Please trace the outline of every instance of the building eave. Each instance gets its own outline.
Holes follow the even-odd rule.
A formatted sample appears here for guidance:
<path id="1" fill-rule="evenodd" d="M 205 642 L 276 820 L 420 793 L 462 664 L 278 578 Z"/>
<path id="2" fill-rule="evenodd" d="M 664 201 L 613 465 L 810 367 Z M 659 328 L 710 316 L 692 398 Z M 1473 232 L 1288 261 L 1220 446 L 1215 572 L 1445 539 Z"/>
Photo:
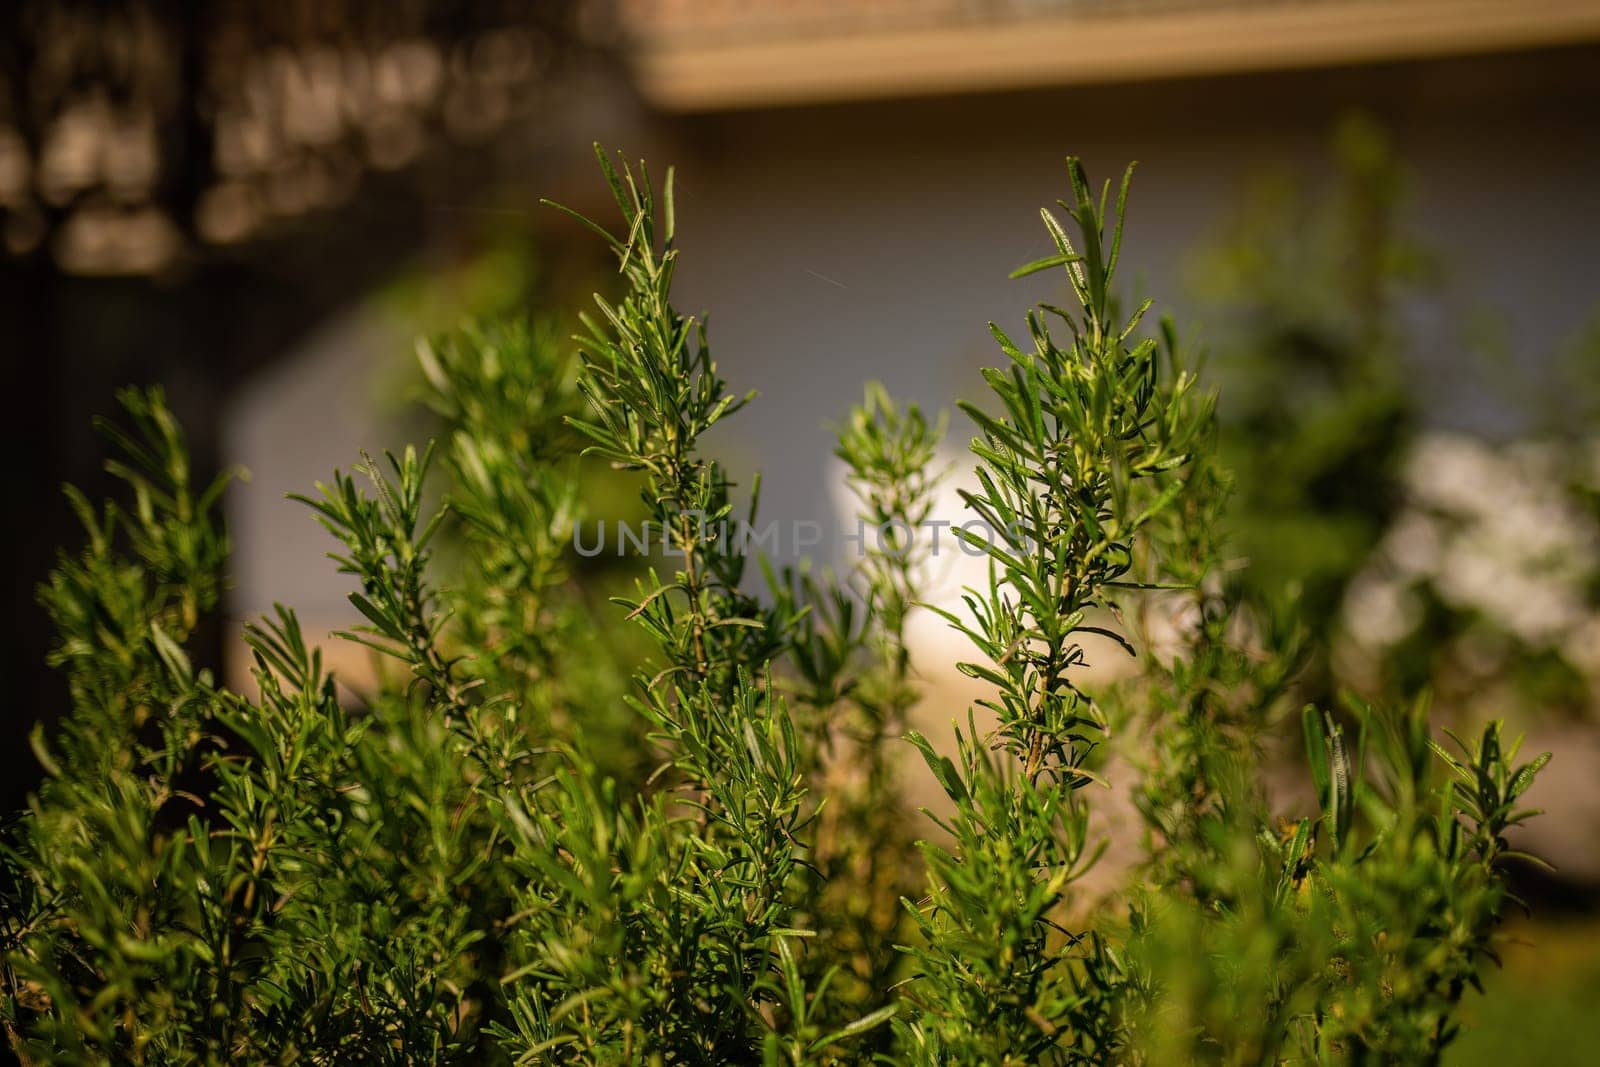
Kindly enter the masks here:
<path id="1" fill-rule="evenodd" d="M 965 23 L 717 41 L 701 45 L 692 38 L 641 41 L 631 57 L 638 85 L 650 104 L 668 112 L 703 112 L 879 98 L 978 92 L 1351 64 L 1530 49 L 1600 40 L 1600 1 L 1582 0 L 1325 0 L 1321 2 L 1260 4 L 1158 12 L 1050 15 L 987 23 Z"/>

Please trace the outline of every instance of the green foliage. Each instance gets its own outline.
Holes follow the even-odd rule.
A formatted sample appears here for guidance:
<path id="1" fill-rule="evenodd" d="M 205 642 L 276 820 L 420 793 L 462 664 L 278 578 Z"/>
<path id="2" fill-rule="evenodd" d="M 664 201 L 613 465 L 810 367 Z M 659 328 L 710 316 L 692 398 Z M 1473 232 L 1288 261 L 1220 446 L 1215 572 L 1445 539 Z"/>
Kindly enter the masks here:
<path id="1" fill-rule="evenodd" d="M 1441 716 L 1466 724 L 1497 716 L 1526 725 L 1564 714 L 1593 716 L 1596 685 L 1582 636 L 1597 613 L 1593 451 L 1596 333 L 1591 325 L 1550 354 L 1544 373 L 1529 374 L 1529 352 L 1513 353 L 1508 326 L 1461 289 L 1462 277 L 1410 226 L 1413 181 L 1392 137 L 1373 119 L 1355 114 L 1336 123 L 1326 163 L 1302 175 L 1280 171 L 1253 183 L 1236 216 L 1195 262 L 1193 289 L 1216 354 L 1211 368 L 1223 388 L 1218 449 L 1237 486 L 1229 517 L 1235 553 L 1250 563 L 1231 579 L 1255 600 L 1279 600 L 1288 587 L 1308 644 L 1299 686 L 1306 697 L 1327 704 L 1344 688 L 1405 700 L 1432 690 Z M 1516 440 L 1493 440 L 1428 426 L 1421 398 L 1439 396 L 1440 361 L 1426 349 L 1444 345 L 1457 386 L 1479 389 L 1522 427 Z M 1522 520 L 1539 513 L 1536 535 Z M 1462 575 L 1494 574 L 1477 584 Z"/>
<path id="2" fill-rule="evenodd" d="M 840 429 L 836 455 L 848 465 L 847 483 L 856 499 L 864 547 L 851 583 L 865 609 L 860 627 L 853 625 L 855 599 L 810 583 L 806 593 L 812 609 L 791 642 L 792 661 L 812 694 L 807 701 L 818 713 L 821 741 L 832 758 L 828 804 L 821 814 L 813 859 L 822 887 L 807 909 L 819 936 L 811 966 L 824 974 L 833 966 L 836 1000 L 854 1014 L 884 1011 L 892 1005 L 891 990 L 906 968 L 898 946 L 909 933 L 901 900 L 917 891 L 921 874 L 906 859 L 915 852 L 915 824 L 908 818 L 894 758 L 919 695 L 907 635 L 908 619 L 921 596 L 934 545 L 920 533 L 933 514 L 935 493 L 944 473 L 935 464 L 946 421 L 942 415 L 931 422 L 914 403 L 900 408 L 875 381 Z M 887 1052 L 888 1029 L 866 1038 L 872 1049 Z"/>
<path id="3" fill-rule="evenodd" d="M 627 671 L 638 653 L 618 624 L 592 606 L 590 589 L 567 549 L 587 508 L 577 487 L 591 477 L 580 457 L 584 441 L 566 422 L 584 409 L 577 385 L 578 366 L 550 327 L 515 321 L 474 325 L 417 347 L 426 403 L 448 431 L 443 460 L 450 474 L 449 510 L 456 518 L 451 582 L 438 592 L 447 599 L 452 628 L 443 636 L 466 683 L 505 696 L 534 737 L 562 736 L 579 742 L 600 770 L 630 784 L 640 781 L 650 770 L 641 721 L 625 705 Z"/>
<path id="4" fill-rule="evenodd" d="M 1319 643 L 1326 643 L 1337 623 L 1347 584 L 1369 556 L 1401 502 L 1399 463 L 1417 431 L 1418 415 L 1404 373 L 1410 336 L 1402 314 L 1407 302 L 1432 292 L 1435 268 L 1404 227 L 1407 175 L 1385 133 L 1372 120 L 1354 115 L 1338 124 L 1327 172 L 1313 185 L 1279 175 L 1252 188 L 1248 207 L 1197 264 L 1197 289 L 1217 343 L 1217 372 L 1226 390 L 1219 447 L 1239 486 L 1231 517 L 1239 553 L 1252 561 L 1241 581 L 1257 596 L 1276 596 L 1289 582 L 1299 586 L 1302 623 Z M 1332 684 L 1314 676 L 1314 689 Z"/>
<path id="5" fill-rule="evenodd" d="M 254 692 L 231 692 L 187 650 L 223 588 L 222 482 L 198 489 L 159 393 L 125 394 L 132 431 L 108 428 L 133 503 L 96 510 L 74 493 L 87 539 L 44 587 L 74 705 L 56 735 L 35 741 L 48 778 L 6 837 L 4 1019 L 13 1049 L 28 1062 L 741 1064 L 1433 1060 L 1456 1033 L 1455 1007 L 1492 952 L 1519 801 L 1548 756 L 1520 765 L 1497 724 L 1447 749 L 1431 738 L 1423 704 L 1305 713 L 1312 809 L 1280 821 L 1263 784 L 1260 736 L 1293 696 L 1304 645 L 1293 609 L 1264 602 L 1227 571 L 1222 516 L 1231 480 L 1217 459 L 1214 408 L 1168 324 L 1152 337 L 1117 311 L 1115 284 L 1128 184 L 1095 194 L 1076 160 L 1064 217 L 1044 213 L 1058 253 L 1023 270 L 1062 270 L 1078 306 L 1031 313 L 1026 348 L 995 329 L 1006 366 L 985 372 L 994 405 L 963 405 L 979 429 L 965 546 L 986 555 L 989 581 L 938 612 L 978 650 L 962 669 L 990 693 L 959 715 L 953 753 L 910 728 L 919 693 L 907 622 L 922 601 L 942 423 L 872 387 L 840 428 L 838 451 L 873 537 L 849 574 L 777 571 L 749 551 L 756 510 L 699 440 L 752 398 L 728 391 L 699 322 L 673 308 L 673 192 L 600 154 L 622 229 L 589 221 L 619 262 L 622 297 L 598 300 L 574 361 L 541 328 L 474 327 L 421 348 L 428 401 L 445 424 L 443 501 L 431 489 L 432 447 L 364 462 L 301 499 L 330 533 L 364 625 L 347 633 L 387 665 L 359 702 L 339 688 L 287 607 L 247 628 Z M 639 475 L 656 555 L 610 613 L 650 648 L 637 670 L 583 589 L 568 545 L 586 505 L 579 449 Z M 1105 845 L 1090 818 L 1107 781 L 1129 789 L 1145 825 L 1145 858 L 1096 899 L 1082 881 Z M 904 818 L 897 751 L 915 752 L 948 800 L 927 825 Z M 1142 670 L 1114 686 L 1086 674 L 1090 655 L 1139 651 Z M 1148 742 L 1121 762 L 1105 756 L 1120 731 Z"/>
<path id="6" fill-rule="evenodd" d="M 1072 1031 L 1071 1056 L 1105 1059 L 1114 1041 L 1101 993 L 1085 980 L 1100 964 L 1103 948 L 1097 934 L 1062 927 L 1059 910 L 1071 885 L 1093 861 L 1083 789 L 1097 779 L 1087 764 L 1106 728 L 1104 717 L 1076 682 L 1088 633 L 1125 641 L 1101 622 L 1128 572 L 1139 530 L 1173 502 L 1181 480 L 1150 494 L 1140 485 L 1185 466 L 1205 424 L 1209 404 L 1189 402 L 1193 378 L 1164 382 L 1157 342 L 1133 339 L 1147 304 L 1125 322 L 1113 318 L 1112 290 L 1131 171 L 1124 178 L 1113 218 L 1107 218 L 1106 191 L 1096 203 L 1081 164 L 1071 162 L 1073 201 L 1064 203 L 1083 251 L 1048 209 L 1043 218 L 1059 253 L 1023 271 L 1063 266 L 1081 312 L 1047 308 L 1028 316 L 1033 351 L 1023 351 L 998 327 L 993 331 L 1011 365 L 984 372 L 1004 415 L 962 405 L 983 434 L 972 443 L 981 491 L 964 497 L 987 527 L 987 537 L 960 530 L 957 534 L 989 554 L 990 588 L 965 593 L 972 622 L 945 611 L 988 661 L 961 664 L 963 671 L 996 687 L 997 698 L 979 704 L 997 718 L 993 744 L 969 714 L 955 766 L 914 735 L 957 810 L 948 827 L 956 848 L 925 845 L 932 880 L 918 920 L 926 944 L 915 951 L 920 977 L 907 992 L 923 1016 L 905 1027 L 919 1058 L 932 1062 L 1038 1062 L 1063 1046 L 1062 1032 Z M 1059 318 L 1068 340 L 1058 345 L 1046 316 Z"/>

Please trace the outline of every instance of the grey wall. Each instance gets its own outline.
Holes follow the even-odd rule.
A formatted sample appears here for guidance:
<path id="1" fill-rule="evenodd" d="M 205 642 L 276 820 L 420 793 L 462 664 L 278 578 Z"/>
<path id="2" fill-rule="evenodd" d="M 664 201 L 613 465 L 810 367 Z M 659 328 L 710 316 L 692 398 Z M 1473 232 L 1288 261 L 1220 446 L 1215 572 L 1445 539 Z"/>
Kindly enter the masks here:
<path id="1" fill-rule="evenodd" d="M 1116 178 L 1127 160 L 1139 160 L 1123 262 L 1151 295 L 1181 296 L 1192 253 L 1242 201 L 1263 169 L 1325 161 L 1333 123 L 1352 107 L 1367 110 L 1391 130 L 1415 179 L 1414 217 L 1422 238 L 1450 264 L 1465 310 L 1502 313 L 1519 372 L 1537 376 L 1557 346 L 1600 310 L 1600 50 L 1576 49 L 1511 57 L 974 97 L 705 116 L 678 121 L 669 144 L 680 169 L 681 306 L 710 309 L 713 347 L 733 384 L 759 388 L 763 395 L 729 430 L 726 448 L 743 463 L 763 468 L 772 515 L 826 513 L 832 472 L 817 462 L 831 440 L 823 424 L 858 398 L 862 380 L 878 377 L 899 395 L 937 406 L 982 389 L 976 370 L 999 356 L 984 325 L 991 319 L 1018 330 L 1031 300 L 1067 298 L 1058 276 L 1008 282 L 1011 268 L 1052 251 L 1036 211 L 1065 193 L 1064 155 L 1082 155 L 1094 176 Z M 1441 424 L 1503 430 L 1516 418 L 1442 330 L 1419 356 L 1418 383 L 1433 420 Z M 1200 331 L 1180 300 L 1165 304 Z"/>

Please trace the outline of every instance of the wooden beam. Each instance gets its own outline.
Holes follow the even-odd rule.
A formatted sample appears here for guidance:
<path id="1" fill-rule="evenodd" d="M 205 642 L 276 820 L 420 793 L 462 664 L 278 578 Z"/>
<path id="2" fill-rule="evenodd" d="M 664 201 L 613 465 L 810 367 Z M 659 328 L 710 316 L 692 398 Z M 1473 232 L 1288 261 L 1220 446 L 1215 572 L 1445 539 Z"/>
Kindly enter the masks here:
<path id="1" fill-rule="evenodd" d="M 655 107 L 674 112 L 714 111 L 859 99 L 986 91 L 1331 65 L 1525 49 L 1600 39 L 1600 0 L 1326 0 L 1153 13 L 1031 17 L 992 23 L 963 23 L 698 45 L 691 41 L 638 45 L 631 60 L 642 93 Z"/>

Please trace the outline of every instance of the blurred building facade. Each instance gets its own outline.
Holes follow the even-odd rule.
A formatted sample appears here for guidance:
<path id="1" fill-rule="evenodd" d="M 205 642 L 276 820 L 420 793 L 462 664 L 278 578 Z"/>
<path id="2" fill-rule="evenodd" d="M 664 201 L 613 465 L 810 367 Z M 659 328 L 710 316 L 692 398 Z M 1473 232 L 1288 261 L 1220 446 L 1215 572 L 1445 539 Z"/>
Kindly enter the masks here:
<path id="1" fill-rule="evenodd" d="M 1597 303 L 1592 238 L 1600 222 L 1600 6 L 1580 0 L 1369 2 L 1365 0 L 907 0 L 758 3 L 623 0 L 616 22 L 638 104 L 594 109 L 595 138 L 678 170 L 682 305 L 710 311 L 712 346 L 732 383 L 764 394 L 721 441 L 737 470 L 762 469 L 770 518 L 838 520 L 827 423 L 843 414 L 868 377 L 933 408 L 974 391 L 977 368 L 994 357 L 986 323 L 1018 324 L 1029 303 L 1052 294 L 1050 280 L 1006 281 L 1009 269 L 1049 251 L 1035 212 L 1063 193 L 1065 154 L 1081 155 L 1101 178 L 1138 159 L 1125 264 L 1183 323 L 1190 256 L 1245 199 L 1263 169 L 1320 166 L 1334 122 L 1358 109 L 1390 130 L 1414 176 L 1416 224 L 1448 261 L 1468 265 L 1459 281 L 1469 302 L 1506 314 L 1514 355 L 1533 374 Z M 319 535 L 280 495 L 325 475 L 329 462 L 382 439 L 377 425 L 360 417 L 368 372 L 410 358 L 400 340 L 380 327 L 335 321 L 320 339 L 236 393 L 228 457 L 255 470 L 257 482 L 235 498 L 243 569 L 236 603 L 245 615 L 284 598 L 331 620 L 347 617 L 341 591 L 307 553 Z M 1419 355 L 1430 413 L 1440 424 L 1495 429 L 1508 417 L 1444 338 Z M 547 193 L 604 212 L 582 159 L 527 178 L 523 208 Z M 308 388 L 322 378 L 346 382 L 344 390 Z"/>

